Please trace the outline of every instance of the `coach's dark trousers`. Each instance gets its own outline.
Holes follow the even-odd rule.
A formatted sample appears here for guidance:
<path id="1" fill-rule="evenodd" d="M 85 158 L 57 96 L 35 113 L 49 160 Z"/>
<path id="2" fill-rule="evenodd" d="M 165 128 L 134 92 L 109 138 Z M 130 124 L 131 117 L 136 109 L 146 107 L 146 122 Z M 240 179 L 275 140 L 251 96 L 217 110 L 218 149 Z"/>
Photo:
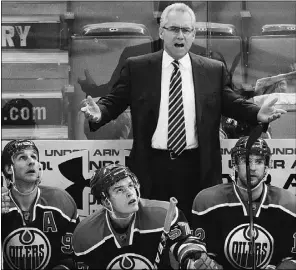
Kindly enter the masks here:
<path id="1" fill-rule="evenodd" d="M 163 150 L 158 150 L 154 149 L 152 157 L 153 157 L 150 161 L 150 169 L 152 181 L 152 190 L 149 199 L 163 200 L 168 201 L 172 197 L 176 197 L 178 201 L 178 208 L 182 210 L 190 224 L 191 218 L 191 213 L 193 201 L 195 197 L 200 190 L 199 175 L 200 175 L 199 160 L 200 157 L 198 147 L 197 149 L 185 150 L 181 155 L 174 159 L 171 158 L 169 151 Z"/>

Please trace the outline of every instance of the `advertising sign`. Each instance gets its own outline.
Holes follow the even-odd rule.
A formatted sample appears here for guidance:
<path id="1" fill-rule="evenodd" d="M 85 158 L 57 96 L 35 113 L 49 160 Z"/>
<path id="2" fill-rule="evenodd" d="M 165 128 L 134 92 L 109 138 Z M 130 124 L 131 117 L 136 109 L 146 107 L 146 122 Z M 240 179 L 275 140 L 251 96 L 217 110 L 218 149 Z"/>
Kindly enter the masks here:
<path id="1" fill-rule="evenodd" d="M 60 47 L 60 22 L 52 23 L 54 22 L 49 23 L 21 22 L 2 22 L 1 28 L 2 30 L 2 49 L 56 49 Z"/>
<path id="2" fill-rule="evenodd" d="M 8 93 L 3 94 L 2 99 L 2 127 L 12 126 L 16 126 L 16 128 L 26 125 L 60 125 L 62 120 L 62 96 L 61 92 L 57 93 L 52 92 L 50 93 L 39 93 L 39 95 L 35 95 L 31 94 L 27 95 L 15 95 Z"/>

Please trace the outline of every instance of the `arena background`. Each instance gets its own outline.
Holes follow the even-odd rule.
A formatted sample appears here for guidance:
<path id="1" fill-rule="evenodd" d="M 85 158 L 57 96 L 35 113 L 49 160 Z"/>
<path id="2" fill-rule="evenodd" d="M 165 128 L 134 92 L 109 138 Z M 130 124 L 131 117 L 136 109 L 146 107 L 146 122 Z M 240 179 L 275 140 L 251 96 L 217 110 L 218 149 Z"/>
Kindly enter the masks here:
<path id="1" fill-rule="evenodd" d="M 43 184 L 64 188 L 73 196 L 78 206 L 82 218 L 98 208 L 89 192 L 89 179 L 94 169 L 115 162 L 124 164 L 132 144 L 132 128 L 128 110 L 117 119 L 96 132 L 90 133 L 83 115 L 79 113 L 79 104 L 86 95 L 77 82 L 78 78 L 85 78 L 84 69 L 88 70 L 95 83 L 101 87 L 99 91 L 91 93 L 93 97 L 98 98 L 108 92 L 116 76 L 115 71 L 131 48 L 134 53 L 142 54 L 154 51 L 151 42 L 158 39 L 158 23 L 161 12 L 169 1 L 1 1 L 2 55 L 1 89 L 2 99 L 2 150 L 8 139 L 27 138 L 35 140 L 40 150 L 40 158 L 44 171 Z M 234 89 L 250 99 L 259 93 L 255 91 L 256 80 L 296 71 L 296 1 L 186 1 L 197 14 L 197 34 L 194 44 L 204 47 L 204 56 L 211 57 L 218 56 L 222 58 L 232 75 Z M 295 143 L 296 133 L 296 78 L 292 76 L 285 79 L 285 92 L 279 93 L 284 98 L 277 105 L 289 111 L 279 120 L 272 123 L 267 139 L 273 153 L 273 168 L 270 172 L 272 180 L 271 184 L 288 189 L 296 195 Z M 223 182 L 229 181 L 231 173 L 229 151 L 238 137 L 245 134 L 250 129 L 238 125 L 235 133 L 231 123 L 226 131 L 226 139 L 221 139 L 221 146 L 223 169 Z M 278 83 L 283 82 L 274 79 L 268 87 L 274 86 L 272 94 L 279 92 Z M 92 34 L 88 35 L 85 29 L 92 29 Z"/>

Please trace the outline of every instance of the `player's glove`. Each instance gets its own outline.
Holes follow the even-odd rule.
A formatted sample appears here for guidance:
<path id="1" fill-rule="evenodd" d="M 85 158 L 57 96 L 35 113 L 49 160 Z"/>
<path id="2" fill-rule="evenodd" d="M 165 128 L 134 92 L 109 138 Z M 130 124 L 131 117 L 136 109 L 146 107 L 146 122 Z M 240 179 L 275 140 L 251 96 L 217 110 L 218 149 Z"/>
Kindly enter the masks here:
<path id="1" fill-rule="evenodd" d="M 223 267 L 216 262 L 211 258 L 208 255 L 205 251 L 205 250 L 201 248 L 197 245 L 190 245 L 181 250 L 179 258 L 180 266 L 181 269 L 223 269 Z"/>
<path id="2" fill-rule="evenodd" d="M 194 262 L 194 269 L 222 269 L 224 268 L 220 265 L 214 260 L 205 253 L 202 253 L 200 259 L 199 259 Z"/>
<path id="3" fill-rule="evenodd" d="M 53 270 L 65 270 L 76 269 L 75 267 L 75 263 L 73 259 L 71 258 L 65 258 L 67 259 L 62 259 L 64 260 L 59 261 L 59 265 L 54 266 L 52 269 Z"/>
<path id="4" fill-rule="evenodd" d="M 288 259 L 283 259 L 282 262 L 279 263 L 276 267 L 276 269 L 280 270 L 281 269 L 296 269 L 296 260 L 292 260 L 291 258 L 286 258 Z"/>
<path id="5" fill-rule="evenodd" d="M 276 268 L 276 266 L 274 265 L 268 265 L 268 267 L 267 265 L 265 269 L 268 270 L 275 270 Z"/>
<path id="6" fill-rule="evenodd" d="M 209 257 L 207 253 L 203 252 L 202 254 L 201 252 L 199 259 L 194 260 L 192 259 L 187 260 L 187 265 L 185 269 L 223 269 L 223 267 Z"/>
<path id="7" fill-rule="evenodd" d="M 71 269 L 64 265 L 58 265 L 54 267 L 53 266 L 52 270 L 69 270 Z"/>

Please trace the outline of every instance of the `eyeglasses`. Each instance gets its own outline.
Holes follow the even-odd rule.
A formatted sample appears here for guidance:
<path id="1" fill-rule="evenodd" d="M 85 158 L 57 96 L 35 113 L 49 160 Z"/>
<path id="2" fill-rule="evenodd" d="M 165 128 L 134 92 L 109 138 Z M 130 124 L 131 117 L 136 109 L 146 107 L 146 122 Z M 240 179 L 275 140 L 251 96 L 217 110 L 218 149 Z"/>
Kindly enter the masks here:
<path id="1" fill-rule="evenodd" d="M 194 31 L 195 30 L 190 28 L 184 27 L 179 27 L 173 26 L 167 27 L 163 26 L 162 28 L 163 28 L 176 35 L 179 34 L 180 30 L 181 30 L 181 31 L 184 35 L 188 35 Z"/>

